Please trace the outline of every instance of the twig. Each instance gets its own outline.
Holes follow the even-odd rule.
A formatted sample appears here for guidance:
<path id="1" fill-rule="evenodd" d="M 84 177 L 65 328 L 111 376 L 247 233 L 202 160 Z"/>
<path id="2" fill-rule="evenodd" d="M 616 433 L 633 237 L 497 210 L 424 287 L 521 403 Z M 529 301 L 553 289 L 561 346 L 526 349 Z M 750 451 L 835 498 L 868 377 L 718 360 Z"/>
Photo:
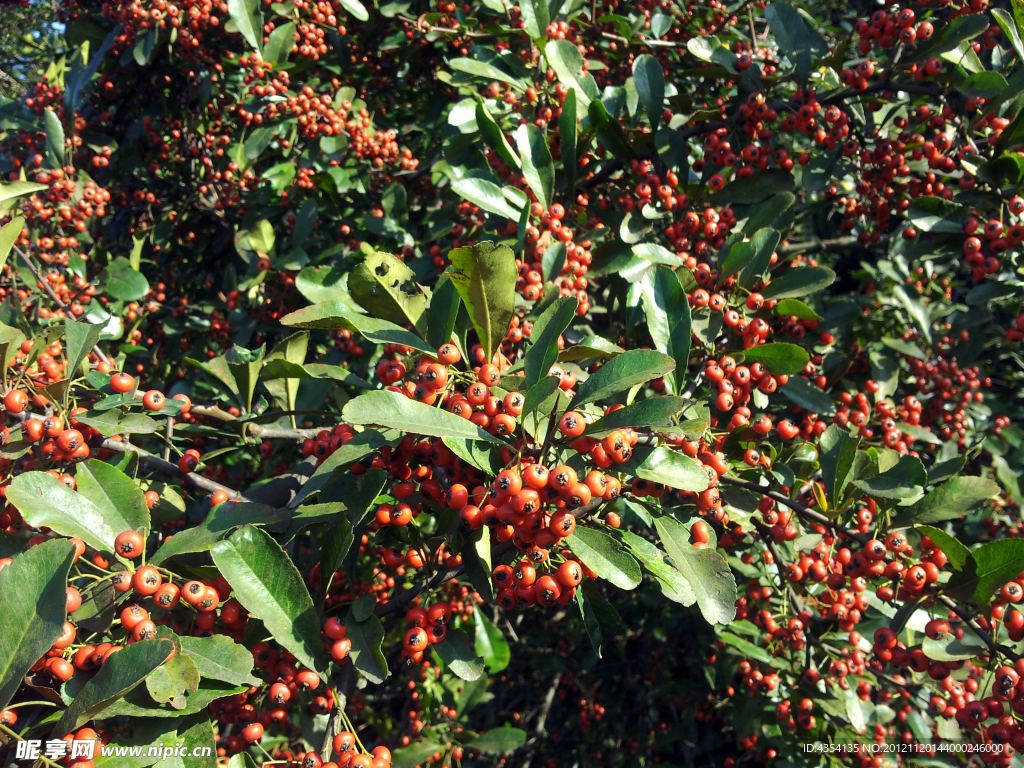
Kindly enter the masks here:
<path id="1" fill-rule="evenodd" d="M 19 247 L 14 246 L 14 250 L 18 253 L 20 258 L 30 270 L 38 282 L 49 296 L 68 317 L 69 319 L 74 320 L 69 308 L 58 296 L 49 285 L 36 268 L 28 254 Z M 110 361 L 99 347 L 98 345 L 94 345 L 93 350 L 99 359 L 105 363 L 110 364 Z"/>
<path id="2" fill-rule="evenodd" d="M 129 452 L 137 454 L 141 462 L 164 473 L 188 482 L 201 489 L 211 493 L 221 490 L 227 493 L 230 498 L 242 501 L 251 501 L 247 497 L 234 490 L 194 472 L 183 472 L 178 466 L 136 446 L 126 441 L 118 441 L 108 437 L 102 442 L 101 447 L 116 452 Z"/>
<path id="3" fill-rule="evenodd" d="M 870 536 L 844 526 L 833 521 L 821 514 L 779 492 L 763 486 L 728 475 L 723 475 L 718 479 L 724 483 L 744 488 L 748 490 L 773 499 L 791 508 L 801 517 L 811 522 L 830 528 L 835 532 L 864 544 L 871 540 Z"/>

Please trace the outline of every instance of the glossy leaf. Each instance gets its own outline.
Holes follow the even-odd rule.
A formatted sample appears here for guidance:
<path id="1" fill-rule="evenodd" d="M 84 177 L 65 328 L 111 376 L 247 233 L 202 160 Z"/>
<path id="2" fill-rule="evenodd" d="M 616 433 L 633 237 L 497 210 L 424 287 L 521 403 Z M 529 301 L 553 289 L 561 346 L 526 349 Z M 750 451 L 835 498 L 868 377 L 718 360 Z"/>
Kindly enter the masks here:
<path id="1" fill-rule="evenodd" d="M 95 459 L 89 459 L 76 466 L 77 491 L 96 506 L 110 526 L 118 533 L 128 530 L 148 530 L 150 526 L 150 515 L 143 491 L 132 479 L 111 464 Z"/>
<path id="2" fill-rule="evenodd" d="M 7 500 L 18 509 L 27 524 L 37 528 L 45 526 L 64 536 L 73 536 L 81 539 L 89 546 L 100 551 L 113 551 L 115 536 L 126 529 L 123 518 L 115 511 L 115 519 L 107 520 L 103 511 L 81 494 L 77 493 L 56 478 L 44 472 L 33 471 L 24 473 L 15 478 L 7 489 Z"/>
<path id="3" fill-rule="evenodd" d="M 652 133 L 657 131 L 664 103 L 665 89 L 665 81 L 664 72 L 661 65 L 652 54 L 644 54 L 634 59 L 632 71 L 639 101 L 651 124 Z"/>
<path id="4" fill-rule="evenodd" d="M 532 387 L 548 374 L 551 367 L 558 359 L 558 339 L 569 326 L 575 316 L 579 301 L 574 295 L 556 299 L 535 322 L 531 338 L 532 343 L 525 355 L 524 366 L 527 387 Z"/>
<path id="5" fill-rule="evenodd" d="M 470 749 L 489 754 L 507 754 L 517 749 L 525 744 L 527 736 L 526 732 L 520 729 L 510 727 L 506 726 L 489 730 L 466 742 L 466 746 Z"/>
<path id="6" fill-rule="evenodd" d="M 281 323 L 287 326 L 308 329 L 343 329 L 363 335 L 368 341 L 381 344 L 400 344 L 436 356 L 437 350 L 413 333 L 391 322 L 353 312 L 345 301 L 334 300 L 324 302 L 298 310 L 283 317 Z"/>
<path id="7" fill-rule="evenodd" d="M 614 430 L 626 427 L 638 428 L 647 427 L 665 427 L 672 424 L 672 417 L 682 410 L 687 402 L 683 397 L 661 396 L 642 400 L 607 414 L 587 427 L 585 434 L 592 437 L 601 437 Z"/>
<path id="8" fill-rule="evenodd" d="M 893 525 L 902 525 L 925 524 L 958 518 L 969 513 L 976 507 L 1000 492 L 998 484 L 986 478 L 963 476 L 953 478 L 927 494 L 911 506 L 900 511 L 893 521 Z"/>
<path id="9" fill-rule="evenodd" d="M 676 272 L 666 266 L 659 266 L 646 274 L 640 282 L 649 332 L 656 348 L 675 360 L 675 370 L 664 374 L 666 389 L 669 393 L 679 393 L 684 388 L 682 378 L 686 372 L 691 343 L 692 320 L 689 301 Z"/>
<path id="10" fill-rule="evenodd" d="M 501 187 L 494 183 L 485 179 L 470 177 L 465 177 L 451 182 L 452 190 L 462 197 L 487 211 L 507 218 L 514 221 L 518 221 L 520 214 L 520 209 L 507 199 Z"/>
<path id="11" fill-rule="evenodd" d="M 358 621 L 350 614 L 345 622 L 348 637 L 352 643 L 350 654 L 352 662 L 359 673 L 372 683 L 381 684 L 389 675 L 388 665 L 380 649 L 384 638 L 384 629 L 379 618 L 371 614 L 362 621 Z"/>
<path id="12" fill-rule="evenodd" d="M 484 663 L 477 655 L 467 634 L 462 629 L 449 629 L 445 640 L 432 646 L 451 672 L 463 680 L 472 681 L 480 678 L 484 671 Z"/>
<path id="13" fill-rule="evenodd" d="M 846 428 L 834 424 L 829 426 L 821 436 L 819 454 L 820 452 L 819 464 L 821 469 L 822 479 L 830 506 L 837 507 L 850 480 L 854 464 L 858 442 Z"/>
<path id="14" fill-rule="evenodd" d="M 92 719 L 133 689 L 143 683 L 148 676 L 175 653 L 175 645 L 168 637 L 158 637 L 151 640 L 145 640 L 126 647 L 107 658 L 99 670 L 82 688 L 52 730 L 54 736 L 60 738 Z"/>
<path id="15" fill-rule="evenodd" d="M 352 296 L 370 315 L 400 326 L 412 325 L 425 334 L 426 324 L 427 296 L 415 280 L 415 274 L 404 262 L 390 254 L 378 252 L 371 255 L 353 269 L 350 275 L 348 287 Z"/>
<path id="16" fill-rule="evenodd" d="M 22 683 L 22 679 L 36 663 L 62 635 L 66 617 L 67 579 L 74 556 L 74 547 L 68 540 L 49 540 L 20 554 L 0 572 L 0 613 L 3 617 L 3 629 L 0 633 L 0 708 L 6 707 Z"/>
<path id="17" fill-rule="evenodd" d="M 438 437 L 453 437 L 501 443 L 501 440 L 468 420 L 437 407 L 429 406 L 387 389 L 365 393 L 349 401 L 345 406 L 342 413 L 344 420 L 352 424 L 385 426 L 413 433 Z"/>
<path id="18" fill-rule="evenodd" d="M 599 576 L 622 589 L 631 590 L 637 587 L 641 580 L 640 566 L 634 558 L 629 554 L 608 534 L 596 528 L 577 526 L 575 532 L 563 541 L 584 564 Z"/>
<path id="19" fill-rule="evenodd" d="M 909 456 L 903 456 L 896 465 L 877 475 L 863 480 L 855 480 L 853 484 L 871 497 L 897 500 L 911 498 L 920 494 L 928 479 L 927 473 L 920 459 Z"/>
<path id="20" fill-rule="evenodd" d="M 278 543 L 262 530 L 251 525 L 242 528 L 231 536 L 214 544 L 211 549 L 214 563 L 232 586 L 235 597 L 252 616 L 261 620 L 277 641 L 294 655 L 299 662 L 322 675 L 326 674 L 328 659 L 321 640 L 319 622 L 309 593 L 297 568 Z"/>
<path id="21" fill-rule="evenodd" d="M 697 603 L 705 619 L 712 624 L 728 624 L 734 620 L 736 613 L 735 601 L 737 597 L 736 581 L 725 559 L 716 551 L 709 549 L 696 549 L 689 543 L 689 532 L 675 519 L 663 516 L 655 518 L 654 522 L 665 548 L 673 563 L 687 581 L 695 594 Z"/>
<path id="22" fill-rule="evenodd" d="M 485 359 L 490 360 L 493 353 L 497 351 L 508 330 L 515 305 L 515 283 L 518 276 L 513 251 L 506 246 L 495 246 L 489 240 L 454 250 L 449 255 L 452 265 L 446 272 L 458 291 L 469 313 L 483 348 Z"/>
<path id="23" fill-rule="evenodd" d="M 228 0 L 228 11 L 231 19 L 239 31 L 252 48 L 262 52 L 263 34 L 263 20 L 259 0 Z"/>
<path id="24" fill-rule="evenodd" d="M 545 57 L 550 67 L 556 74 L 560 82 L 575 92 L 577 101 L 586 108 L 591 102 L 591 98 L 583 84 L 583 80 L 580 74 L 584 62 L 583 57 L 575 45 L 567 40 L 549 40 L 544 47 Z"/>
<path id="25" fill-rule="evenodd" d="M 962 569 L 953 575 L 946 587 L 946 592 L 957 598 L 971 600 L 978 605 L 987 606 L 994 599 L 999 599 L 999 591 L 1002 586 L 1017 577 L 1024 561 L 1024 539 L 1002 539 L 986 543 L 971 551 Z"/>
<path id="26" fill-rule="evenodd" d="M 961 571 L 971 554 L 970 550 L 955 537 L 936 527 L 925 525 L 915 526 L 922 536 L 927 536 L 947 557 L 949 563 L 954 570 Z"/>
<path id="27" fill-rule="evenodd" d="M 810 359 L 808 352 L 798 345 L 787 343 L 772 343 L 744 350 L 744 356 L 747 363 L 759 362 L 764 364 L 773 375 L 793 375 L 802 373 Z"/>
<path id="28" fill-rule="evenodd" d="M 519 127 L 515 134 L 516 143 L 521 157 L 523 176 L 545 210 L 550 209 L 553 194 L 555 173 L 554 166 L 545 135 L 534 125 L 528 123 Z M 524 0 L 527 4 L 533 0 Z"/>
<path id="29" fill-rule="evenodd" d="M 183 635 L 179 639 L 182 653 L 194 662 L 202 678 L 217 680 L 234 685 L 259 685 L 259 680 L 252 675 L 253 659 L 251 651 L 243 645 L 237 643 L 225 635 L 215 635 L 207 637 L 195 637 Z"/>
<path id="30" fill-rule="evenodd" d="M 572 407 L 605 399 L 617 393 L 625 391 L 638 384 L 642 384 L 659 377 L 675 369 L 676 363 L 674 359 L 658 351 L 637 349 L 628 351 L 615 357 L 605 364 L 580 385 L 577 393 L 570 403 Z"/>
<path id="31" fill-rule="evenodd" d="M 792 298 L 796 298 L 817 293 L 831 285 L 836 279 L 835 273 L 827 267 L 797 267 L 782 271 L 781 276 L 774 272 L 772 281 L 761 292 L 765 300 Z"/>
<path id="32" fill-rule="evenodd" d="M 496 674 L 507 668 L 511 658 L 511 653 L 508 642 L 499 628 L 487 618 L 482 608 L 478 608 L 474 613 L 474 621 L 475 633 L 474 646 L 476 654 L 482 658 L 489 673 Z"/>
<path id="33" fill-rule="evenodd" d="M 565 189 L 571 192 L 575 190 L 576 182 L 577 148 L 577 93 L 576 89 L 570 89 L 566 95 L 559 120 L 559 133 L 562 165 L 565 178 Z M 547 271 L 544 276 L 546 280 L 550 280 Z"/>

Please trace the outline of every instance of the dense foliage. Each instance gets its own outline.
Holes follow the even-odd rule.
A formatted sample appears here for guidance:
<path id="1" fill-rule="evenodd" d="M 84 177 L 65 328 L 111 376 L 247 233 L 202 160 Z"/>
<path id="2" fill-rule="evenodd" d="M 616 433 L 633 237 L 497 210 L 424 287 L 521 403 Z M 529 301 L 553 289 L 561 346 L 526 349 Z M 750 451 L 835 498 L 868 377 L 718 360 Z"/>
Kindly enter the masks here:
<path id="1" fill-rule="evenodd" d="M 73 768 L 295 764 L 307 768 L 461 765 L 558 766 L 1009 764 L 1024 745 L 1024 545 L 1020 533 L 1024 201 L 1024 6 L 939 0 L 900 4 L 579 0 L 473 1 L 217 0 L 0 1 L 0 370 L 4 411 L 0 452 L 0 757 L 13 761 L 19 741 L 75 738 L 115 746 L 214 746 L 214 757 L 41 757 Z"/>

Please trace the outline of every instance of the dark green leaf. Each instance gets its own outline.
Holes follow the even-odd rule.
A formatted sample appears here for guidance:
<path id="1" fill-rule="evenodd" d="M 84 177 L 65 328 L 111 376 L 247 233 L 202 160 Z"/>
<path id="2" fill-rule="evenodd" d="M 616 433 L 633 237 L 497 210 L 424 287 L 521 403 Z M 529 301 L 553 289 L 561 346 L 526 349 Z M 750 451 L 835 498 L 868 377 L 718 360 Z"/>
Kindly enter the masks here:
<path id="1" fill-rule="evenodd" d="M 215 507 L 202 523 L 179 532 L 165 541 L 159 549 L 154 553 L 149 562 L 154 565 L 161 565 L 169 559 L 181 554 L 207 551 L 218 541 L 235 529 L 247 524 L 266 525 L 274 523 L 280 520 L 270 507 L 262 504 L 242 503 L 231 501 Z"/>
<path id="2" fill-rule="evenodd" d="M 822 478 L 829 504 L 833 507 L 839 506 L 845 488 L 850 480 L 859 441 L 851 436 L 848 430 L 832 423 L 820 437 L 820 456 L 819 461 Z"/>
<path id="3" fill-rule="evenodd" d="M 577 114 L 577 93 L 575 89 L 570 89 L 566 95 L 559 120 L 559 134 L 562 166 L 565 177 L 565 189 L 570 192 L 575 191 L 576 174 Z M 551 279 L 545 270 L 545 281 Z"/>
<path id="4" fill-rule="evenodd" d="M 932 491 L 908 508 L 904 508 L 893 520 L 893 525 L 903 526 L 929 523 L 958 518 L 969 513 L 977 506 L 1000 492 L 999 486 L 991 480 L 978 477 L 965 476 L 953 478 Z"/>
<path id="5" fill-rule="evenodd" d="M 915 497 L 920 494 L 928 479 L 924 466 L 919 459 L 909 456 L 900 457 L 899 463 L 884 472 L 867 479 L 854 481 L 854 485 L 872 497 L 897 500 Z"/>
<path id="6" fill-rule="evenodd" d="M 556 299 L 535 322 L 531 337 L 532 343 L 525 356 L 524 365 L 527 387 L 532 387 L 548 375 L 548 371 L 558 358 L 558 339 L 570 324 L 575 316 L 579 301 L 574 295 Z"/>
<path id="7" fill-rule="evenodd" d="M 585 435 L 599 438 L 614 430 L 626 427 L 664 427 L 672 424 L 672 418 L 683 409 L 687 402 L 683 397 L 659 396 L 636 402 L 626 407 L 607 414 L 589 426 Z"/>
<path id="8" fill-rule="evenodd" d="M 921 535 L 929 537 L 934 544 L 946 555 L 949 563 L 955 570 L 960 571 L 967 561 L 971 553 L 969 549 L 957 539 L 944 531 L 929 525 L 915 526 Z"/>
<path id="9" fill-rule="evenodd" d="M 640 283 L 649 332 L 656 348 L 674 359 L 676 369 L 664 374 L 667 392 L 674 393 L 682 391 L 691 344 L 692 321 L 689 301 L 676 272 L 666 266 L 658 266 L 643 276 Z"/>
<path id="10" fill-rule="evenodd" d="M 522 746 L 526 740 L 526 732 L 520 729 L 507 726 L 491 729 L 472 739 L 464 742 L 469 749 L 491 754 L 507 754 Z"/>
<path id="11" fill-rule="evenodd" d="M 364 620 L 358 623 L 351 614 L 346 619 L 347 637 L 352 641 L 351 658 L 356 669 L 370 682 L 380 685 L 389 675 L 388 666 L 381 649 L 384 636 L 384 629 L 379 618 L 371 614 Z"/>
<path id="12" fill-rule="evenodd" d="M 452 673 L 464 680 L 471 681 L 478 679 L 484 673 L 484 662 L 477 656 L 467 634 L 460 629 L 449 629 L 445 640 L 432 646 Z"/>
<path id="13" fill-rule="evenodd" d="M 791 173 L 780 170 L 769 170 L 741 179 L 737 179 L 728 184 L 721 190 L 708 198 L 708 202 L 716 205 L 725 203 L 738 204 L 751 204 L 758 203 L 774 195 L 784 192 L 789 192 L 794 189 L 795 181 Z"/>
<path id="14" fill-rule="evenodd" d="M 65 320 L 65 342 L 67 349 L 67 369 L 70 376 L 77 372 L 81 363 L 88 355 L 99 340 L 102 328 L 98 325 Z"/>
<path id="15" fill-rule="evenodd" d="M 575 532 L 563 541 L 580 559 L 583 563 L 600 577 L 605 579 L 622 589 L 631 590 L 638 586 L 642 577 L 639 563 L 629 554 L 608 534 L 596 528 L 577 526 Z"/>
<path id="16" fill-rule="evenodd" d="M 220 681 L 235 685 L 259 685 L 260 681 L 252 675 L 253 663 L 252 653 L 246 647 L 235 642 L 225 635 L 215 635 L 207 637 L 195 637 L 184 635 L 179 638 L 182 654 L 192 659 L 202 677 Z"/>
<path id="17" fill-rule="evenodd" d="M 175 652 L 175 645 L 168 637 L 158 637 L 154 639 L 141 641 L 126 647 L 106 659 L 100 669 L 82 688 L 53 729 L 52 734 L 57 738 L 61 738 L 93 718 L 141 683 Z"/>
<path id="18" fill-rule="evenodd" d="M 511 652 L 508 643 L 500 629 L 487 618 L 482 608 L 478 607 L 474 612 L 475 639 L 474 643 L 475 651 L 483 660 L 489 673 L 496 674 L 507 668 L 511 658 Z"/>
<path id="19" fill-rule="evenodd" d="M 426 332 L 426 320 L 427 296 L 415 280 L 415 274 L 403 261 L 388 253 L 379 252 L 371 255 L 353 269 L 349 277 L 348 287 L 353 299 L 373 316 L 402 327 L 411 325 L 421 333 Z"/>
<path id="20" fill-rule="evenodd" d="M 962 205 L 933 196 L 917 197 L 911 201 L 908 211 L 908 217 L 913 225 L 921 232 L 939 232 L 962 233 L 964 223 L 970 215 L 970 210 Z"/>
<path id="21" fill-rule="evenodd" d="M 441 437 L 452 437 L 501 443 L 499 439 L 468 420 L 440 408 L 430 406 L 389 390 L 378 390 L 363 394 L 349 401 L 343 409 L 343 419 L 352 424 L 385 426 L 411 433 Z"/>
<path id="22" fill-rule="evenodd" d="M 829 286 L 835 281 L 836 275 L 832 270 L 826 267 L 797 267 L 783 270 L 781 274 L 773 272 L 773 279 L 761 292 L 766 300 L 792 298 L 818 293 Z"/>
<path id="23" fill-rule="evenodd" d="M 246 526 L 229 537 L 214 544 L 211 549 L 214 563 L 232 586 L 235 597 L 253 617 L 260 619 L 275 639 L 304 665 L 325 676 L 328 662 L 321 637 L 319 623 L 312 600 L 299 571 L 278 543 L 262 530 L 253 526 Z"/>
<path id="24" fill-rule="evenodd" d="M 19 510 L 26 523 L 36 528 L 46 526 L 62 535 L 78 537 L 91 547 L 103 551 L 112 551 L 116 535 L 127 529 L 119 514 L 114 520 L 106 520 L 103 511 L 81 494 L 77 493 L 53 476 L 41 471 L 24 472 L 15 478 L 7 489 L 7 500 Z"/>
<path id="25" fill-rule="evenodd" d="M 495 247 L 492 241 L 483 241 L 474 245 L 452 250 L 449 255 L 452 265 L 446 272 L 458 291 L 469 313 L 484 351 L 485 359 L 489 361 L 504 339 L 510 324 L 515 302 L 515 284 L 518 274 L 512 250 L 504 245 Z"/>
<path id="26" fill-rule="evenodd" d="M 665 85 L 664 73 L 661 65 L 655 57 L 649 54 L 643 54 L 634 60 L 632 71 L 635 85 L 640 104 L 647 115 L 651 125 L 652 133 L 656 132 L 660 121 L 664 105 Z"/>
<path id="27" fill-rule="evenodd" d="M 689 531 L 673 517 L 655 517 L 655 525 L 667 552 L 692 589 L 704 618 L 711 624 L 729 624 L 735 618 L 737 593 L 736 581 L 725 559 L 716 551 L 709 549 L 696 549 L 689 543 Z"/>
<path id="28" fill-rule="evenodd" d="M 0 633 L 0 708 L 6 707 L 22 683 L 23 678 L 61 636 L 66 618 L 67 579 L 74 556 L 74 547 L 70 541 L 58 539 L 47 541 L 20 554 L 0 572 L 0 613 L 3 617 L 3 629 Z"/>
<path id="29" fill-rule="evenodd" d="M 798 345 L 787 343 L 770 343 L 744 350 L 745 361 L 749 363 L 759 362 L 765 365 L 773 375 L 795 375 L 803 372 L 810 359 L 808 352 Z"/>
<path id="30" fill-rule="evenodd" d="M 653 350 L 637 350 L 628 351 L 615 357 L 603 365 L 584 382 L 580 385 L 577 395 L 572 399 L 571 407 L 601 400 L 663 375 L 675 369 L 675 360 L 669 356 Z"/>
<path id="31" fill-rule="evenodd" d="M 790 400 L 797 405 L 819 415 L 832 415 L 835 411 L 835 407 L 831 397 L 816 385 L 798 376 L 794 376 L 778 390 Z"/>
<path id="32" fill-rule="evenodd" d="M 150 515 L 143 491 L 134 481 L 113 465 L 96 459 L 88 459 L 77 466 L 76 471 L 77 491 L 94 504 L 100 511 L 104 519 L 118 533 L 128 530 L 141 530 L 150 528 Z"/>
<path id="33" fill-rule="evenodd" d="M 548 146 L 546 136 L 532 122 L 524 125 L 520 125 L 515 134 L 516 142 L 521 158 L 523 176 L 545 210 L 551 207 L 554 185 L 554 164 Z M 527 4 L 532 0 L 524 0 Z"/>
<path id="34" fill-rule="evenodd" d="M 575 44 L 567 40 L 550 40 L 545 44 L 544 53 L 548 63 L 558 77 L 559 81 L 575 92 L 577 100 L 585 107 L 591 103 L 591 97 L 584 86 L 584 81 L 581 72 L 584 60 Z"/>
<path id="35" fill-rule="evenodd" d="M 946 591 L 952 596 L 961 599 L 969 599 L 982 606 L 987 606 L 997 595 L 998 590 L 1005 584 L 1018 576 L 1021 570 L 1021 564 L 1024 560 L 1024 539 L 1002 539 L 984 544 L 971 552 L 963 569 L 953 575 L 946 587 Z M 970 634 L 965 632 L 964 639 Z"/>
<path id="36" fill-rule="evenodd" d="M 400 344 L 436 357 L 437 350 L 415 334 L 391 322 L 353 312 L 347 301 L 333 300 L 319 303 L 284 316 L 281 320 L 282 325 L 300 328 L 313 329 L 345 329 L 362 335 L 371 342 L 382 344 Z"/>
<path id="37" fill-rule="evenodd" d="M 101 282 L 105 282 L 107 295 L 114 299 L 122 301 L 136 301 L 145 297 L 150 289 L 148 282 L 142 274 L 132 268 L 129 260 L 123 257 L 117 257 L 103 271 L 100 277 Z"/>

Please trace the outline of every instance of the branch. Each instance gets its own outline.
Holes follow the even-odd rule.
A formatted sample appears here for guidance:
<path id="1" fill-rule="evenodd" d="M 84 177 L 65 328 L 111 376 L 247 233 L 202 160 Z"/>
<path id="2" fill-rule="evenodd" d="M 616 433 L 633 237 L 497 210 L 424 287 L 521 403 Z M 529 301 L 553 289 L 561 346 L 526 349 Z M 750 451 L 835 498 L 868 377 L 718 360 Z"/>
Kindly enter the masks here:
<path id="1" fill-rule="evenodd" d="M 230 498 L 242 501 L 253 501 L 234 490 L 209 479 L 197 473 L 187 473 L 180 470 L 178 466 L 136 446 L 126 441 L 118 441 L 108 437 L 102 442 L 101 447 L 116 452 L 128 452 L 135 453 L 143 463 L 166 474 L 176 477 L 210 493 L 222 490 L 226 492 Z"/>
<path id="2" fill-rule="evenodd" d="M 60 299 L 47 282 L 40 274 L 26 252 L 17 246 L 13 247 L 23 262 L 27 266 L 48 295 L 65 313 L 70 320 L 74 319 L 68 306 Z M 101 361 L 110 364 L 110 361 L 99 347 L 98 345 L 94 345 L 93 351 Z"/>
<path id="3" fill-rule="evenodd" d="M 780 246 L 776 250 L 781 257 L 789 254 L 802 252 L 807 253 L 816 253 L 834 250 L 838 250 L 857 245 L 859 239 L 855 236 L 832 239 L 814 240 L 789 244 Z"/>
<path id="4" fill-rule="evenodd" d="M 766 487 L 728 475 L 723 475 L 718 478 L 721 482 L 743 488 L 750 491 L 770 498 L 789 507 L 806 520 L 829 528 L 836 533 L 864 544 L 871 540 L 870 536 L 841 525 L 821 514 L 777 491 L 772 490 Z"/>

